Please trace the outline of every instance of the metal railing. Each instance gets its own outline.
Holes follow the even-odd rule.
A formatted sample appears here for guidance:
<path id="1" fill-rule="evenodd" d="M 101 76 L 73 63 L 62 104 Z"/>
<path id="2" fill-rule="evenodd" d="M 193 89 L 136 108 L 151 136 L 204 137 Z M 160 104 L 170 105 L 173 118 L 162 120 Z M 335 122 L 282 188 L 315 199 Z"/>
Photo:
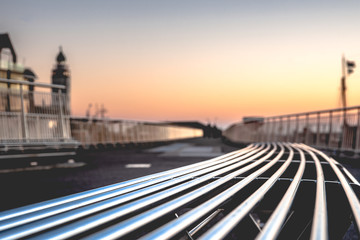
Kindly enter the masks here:
<path id="1" fill-rule="evenodd" d="M 58 142 L 63 142 L 72 141 L 70 130 L 70 120 L 68 108 L 69 104 L 66 100 L 66 96 L 59 91 L 65 86 L 8 79 L 0 79 L 0 143 L 7 145 L 13 144 L 18 145 L 38 143 L 47 144 Z M 34 91 L 34 87 L 46 89 L 44 91 Z M 59 90 L 58 93 L 52 93 L 51 90 L 55 88 Z"/>
<path id="2" fill-rule="evenodd" d="M 222 133 L 225 137 L 234 142 L 241 142 L 246 143 L 260 141 L 287 141 L 301 143 L 322 148 L 346 150 L 356 151 L 360 151 L 360 105 L 355 107 L 343 108 L 293 114 L 269 117 L 263 119 L 265 120 L 249 123 L 242 123 L 233 125 Z"/>
<path id="3" fill-rule="evenodd" d="M 360 185 L 350 173 L 333 159 L 321 152 L 304 144 L 274 143 L 256 143 L 237 151 L 205 161 L 80 193 L 11 210 L 0 213 L 0 239 L 30 238 L 35 239 L 66 239 L 70 238 L 103 239 L 182 239 L 186 238 L 197 239 L 273 239 L 278 237 L 282 239 L 341 239 L 353 221 L 355 227 L 360 228 L 360 206 L 358 194 Z"/>
<path id="4" fill-rule="evenodd" d="M 176 126 L 163 123 L 154 123 L 134 121 L 125 120 L 105 119 L 83 118 L 77 118 L 71 117 L 71 129 L 72 137 L 81 143 L 85 149 L 92 145 L 96 146 L 100 144 L 105 145 L 112 144 L 110 145 L 136 143 L 143 143 L 169 141 L 190 138 L 202 137 L 203 133 L 202 129 L 191 128 L 189 127 Z"/>

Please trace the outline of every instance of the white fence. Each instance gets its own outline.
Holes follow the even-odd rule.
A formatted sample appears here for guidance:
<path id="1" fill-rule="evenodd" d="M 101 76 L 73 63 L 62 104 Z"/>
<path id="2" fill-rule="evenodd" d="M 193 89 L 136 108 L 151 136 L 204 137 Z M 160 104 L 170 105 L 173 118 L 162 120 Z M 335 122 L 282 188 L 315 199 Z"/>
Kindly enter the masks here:
<path id="1" fill-rule="evenodd" d="M 85 147 L 92 145 L 105 144 L 118 144 L 167 141 L 189 138 L 202 137 L 203 133 L 202 129 L 183 127 L 166 124 L 118 120 L 72 118 L 70 121 L 69 103 L 65 95 L 60 91 L 64 86 L 5 79 L 0 79 L 0 144 L 4 146 L 34 144 L 57 144 L 74 143 L 73 138 L 79 142 Z M 33 91 L 35 86 L 45 89 L 45 91 Z M 58 89 L 58 93 L 51 91 L 54 89 Z"/>
<path id="2" fill-rule="evenodd" d="M 223 134 L 228 140 L 235 142 L 240 142 L 245 143 L 263 141 L 284 141 L 302 143 L 318 147 L 325 148 L 347 150 L 360 151 L 360 106 L 353 107 L 312 112 L 286 115 L 264 118 L 264 121 L 260 121 L 249 123 L 241 123 L 230 126 Z"/>
<path id="3" fill-rule="evenodd" d="M 94 119 L 72 118 L 71 121 L 71 127 L 72 137 L 81 143 L 85 147 L 101 144 L 105 145 L 108 144 L 118 144 L 139 143 L 152 142 L 169 141 L 189 138 L 202 137 L 203 133 L 202 129 L 176 126 L 165 124 L 150 123 L 144 122 L 120 120 L 102 119 Z"/>
<path id="4" fill-rule="evenodd" d="M 70 121 L 68 107 L 65 96 L 60 90 L 64 87 L 57 85 L 33 83 L 25 81 L 0 79 L 0 143 L 5 145 L 18 144 L 25 144 L 40 143 L 44 144 L 66 142 L 71 142 Z M 33 90 L 34 87 L 40 87 L 46 90 L 42 92 Z M 59 89 L 58 93 L 52 93 L 51 90 L 55 88 Z"/>

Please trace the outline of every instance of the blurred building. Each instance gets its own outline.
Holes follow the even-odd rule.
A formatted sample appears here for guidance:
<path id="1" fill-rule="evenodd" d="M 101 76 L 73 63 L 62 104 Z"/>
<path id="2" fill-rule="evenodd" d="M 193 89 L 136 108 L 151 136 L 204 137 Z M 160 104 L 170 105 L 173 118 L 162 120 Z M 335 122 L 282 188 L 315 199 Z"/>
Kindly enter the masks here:
<path id="1" fill-rule="evenodd" d="M 16 53 L 9 36 L 8 33 L 0 34 L 0 79 L 8 79 L 24 81 L 35 82 L 36 76 L 32 70 L 26 68 L 21 64 L 17 63 L 17 57 Z M 20 88 L 20 84 L 16 83 L 10 83 L 0 82 L 0 111 L 5 112 L 17 112 L 21 111 L 21 104 L 18 98 L 18 94 L 15 92 L 18 92 Z M 30 112 L 34 105 L 33 98 L 27 94 L 24 94 L 24 108 L 25 112 Z M 21 90 L 24 92 L 33 91 L 33 86 L 23 85 Z"/>
<path id="2" fill-rule="evenodd" d="M 65 86 L 67 88 L 59 90 L 56 88 L 53 88 L 52 91 L 54 93 L 58 93 L 58 91 L 60 91 L 65 94 L 65 98 L 67 98 L 63 100 L 63 103 L 67 103 L 65 107 L 64 105 L 65 113 L 70 114 L 70 72 L 68 67 L 66 63 L 66 58 L 63 52 L 61 47 L 60 46 L 59 52 L 56 58 L 56 65 L 55 65 L 53 70 L 52 71 L 52 84 L 61 85 Z M 55 105 L 62 104 L 56 101 L 53 101 L 52 105 Z"/>

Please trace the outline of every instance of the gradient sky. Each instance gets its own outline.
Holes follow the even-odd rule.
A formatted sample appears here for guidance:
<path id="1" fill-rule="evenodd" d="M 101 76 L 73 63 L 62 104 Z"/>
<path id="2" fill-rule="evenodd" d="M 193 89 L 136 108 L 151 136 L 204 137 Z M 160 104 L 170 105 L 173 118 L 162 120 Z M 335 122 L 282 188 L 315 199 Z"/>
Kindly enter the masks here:
<path id="1" fill-rule="evenodd" d="M 105 104 L 109 117 L 141 120 L 194 120 L 216 122 L 223 126 L 240 120 L 244 116 L 266 116 L 340 107 L 341 54 L 360 65 L 360 1 L 354 1 L 205 1 L 171 0 L 117 1 L 13 1 L 2 0 L 0 12 L 0 32 L 9 32 L 20 62 L 33 69 L 41 82 L 50 82 L 50 74 L 60 45 L 62 46 L 71 72 L 72 110 L 74 115 L 84 116 L 89 103 Z M 360 104 L 360 68 L 348 78 L 348 102 L 351 106 Z"/>

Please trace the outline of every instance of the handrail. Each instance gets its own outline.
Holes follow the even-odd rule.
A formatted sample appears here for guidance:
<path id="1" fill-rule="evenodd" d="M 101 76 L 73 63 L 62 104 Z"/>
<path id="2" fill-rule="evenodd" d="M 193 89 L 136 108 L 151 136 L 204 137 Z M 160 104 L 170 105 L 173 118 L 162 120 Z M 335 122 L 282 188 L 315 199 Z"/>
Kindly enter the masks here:
<path id="1" fill-rule="evenodd" d="M 66 89 L 66 87 L 62 85 L 52 84 L 43 83 L 35 82 L 30 82 L 21 80 L 17 80 L 11 79 L 0 78 L 0 82 L 4 83 L 17 84 L 24 85 L 28 85 L 40 87 L 49 88 Z"/>
<path id="2" fill-rule="evenodd" d="M 338 112 L 351 110 L 360 109 L 360 105 L 355 105 L 357 106 L 353 106 L 344 108 L 338 108 L 322 110 L 306 112 L 297 113 L 280 115 L 268 116 L 270 117 L 265 117 L 265 119 L 270 119 L 283 118 L 292 117 L 303 116 L 309 115 L 326 113 L 333 112 Z"/>

